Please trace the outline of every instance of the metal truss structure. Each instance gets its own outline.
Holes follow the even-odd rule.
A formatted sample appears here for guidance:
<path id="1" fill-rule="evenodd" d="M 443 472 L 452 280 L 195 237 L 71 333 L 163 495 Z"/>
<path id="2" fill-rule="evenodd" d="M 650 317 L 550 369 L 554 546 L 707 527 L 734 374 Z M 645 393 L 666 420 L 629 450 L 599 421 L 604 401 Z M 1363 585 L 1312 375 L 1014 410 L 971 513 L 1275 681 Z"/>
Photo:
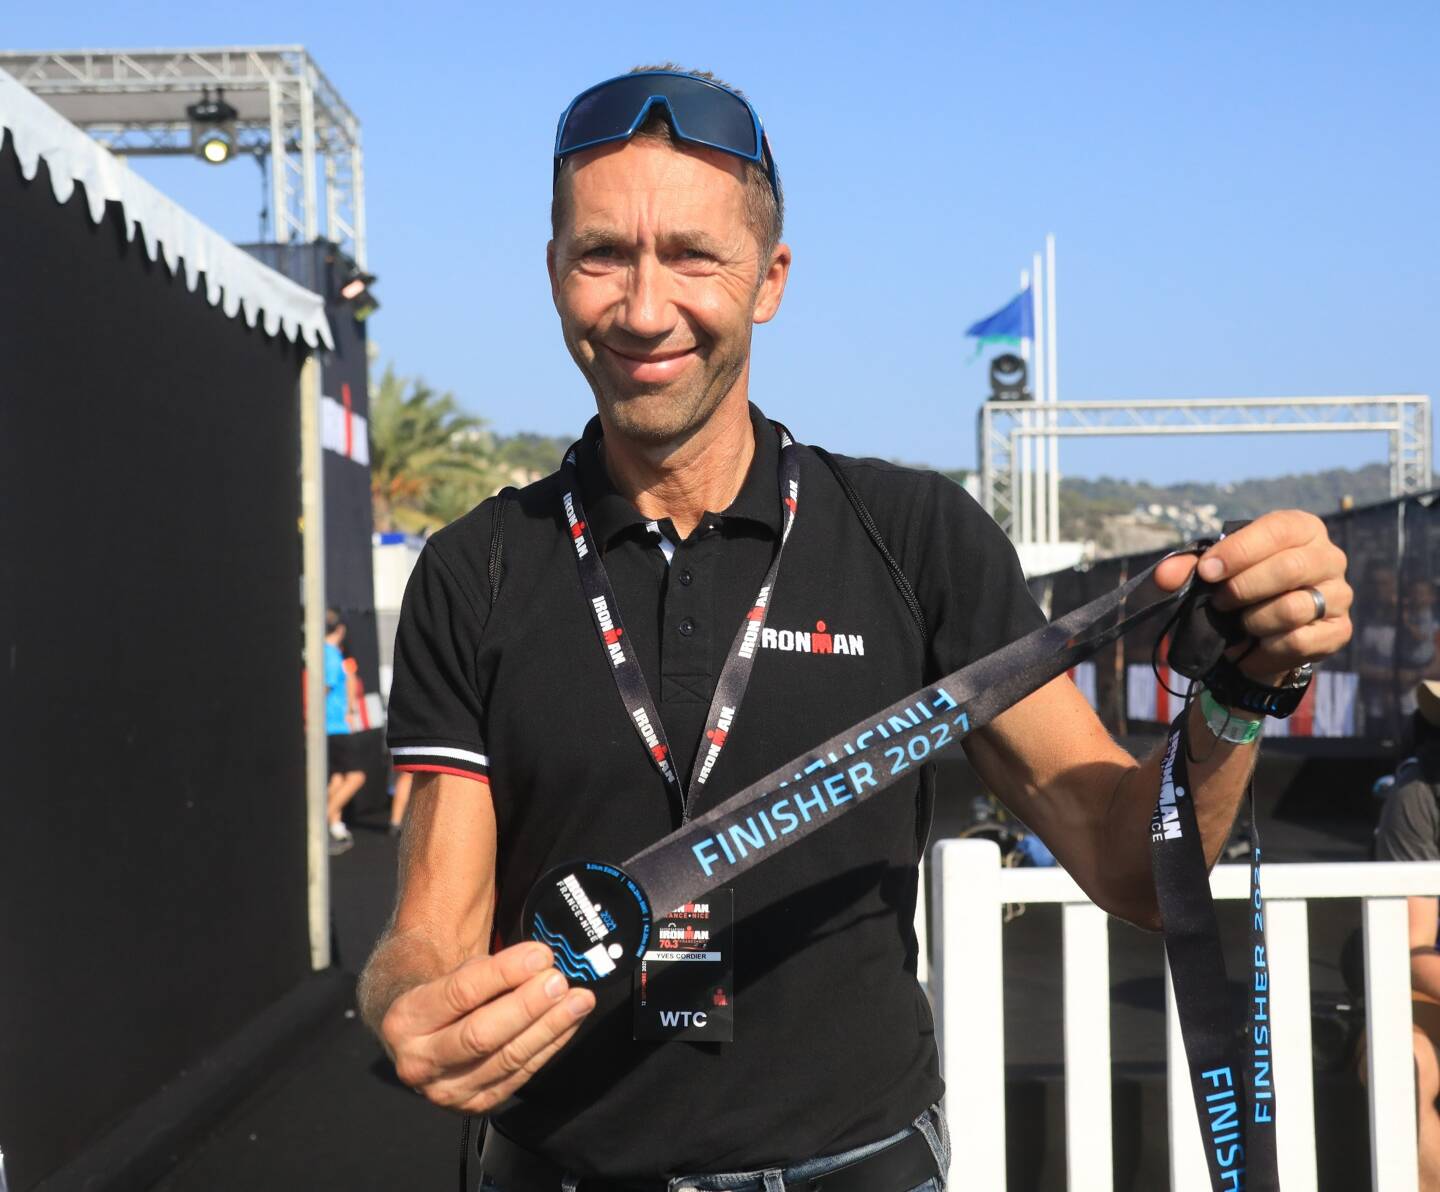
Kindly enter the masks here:
<path id="1" fill-rule="evenodd" d="M 1020 444 L 1030 438 L 1066 437 L 1385 432 L 1389 437 L 1389 460 L 1392 497 L 1426 490 L 1432 486 L 1430 398 L 1425 395 L 1388 396 L 1099 401 L 1043 403 L 988 400 L 981 408 L 978 431 L 982 505 L 1014 541 L 1035 541 L 1035 527 L 1025 525 L 1027 485 L 1034 486 L 1034 475 L 1026 473 Z"/>
<path id="2" fill-rule="evenodd" d="M 0 52 L 0 68 L 120 156 L 187 155 L 193 152 L 186 106 L 202 99 L 203 89 L 220 89 L 238 114 L 235 126 L 238 155 L 268 156 L 275 239 L 282 243 L 297 238 L 309 243 L 321 235 L 320 173 L 323 165 L 324 234 L 364 267 L 366 259 L 364 172 L 360 122 L 303 47 L 285 46 L 158 50 L 42 52 Z"/>

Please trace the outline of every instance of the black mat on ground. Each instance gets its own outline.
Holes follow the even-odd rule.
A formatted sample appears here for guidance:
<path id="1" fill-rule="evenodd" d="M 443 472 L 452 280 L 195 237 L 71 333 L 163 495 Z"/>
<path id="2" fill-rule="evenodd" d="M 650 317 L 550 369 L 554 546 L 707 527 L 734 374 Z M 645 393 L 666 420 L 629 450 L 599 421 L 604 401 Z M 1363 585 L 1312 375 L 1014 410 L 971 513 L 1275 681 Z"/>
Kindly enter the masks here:
<path id="1" fill-rule="evenodd" d="M 461 1119 L 434 1106 L 400 1084 L 379 1045 L 354 1013 L 353 998 L 217 1128 L 194 1143 L 172 1172 L 154 1186 L 156 1192 L 315 1192 L 326 1189 L 385 1192 L 451 1192 L 455 1188 Z M 337 961 L 352 977 L 358 973 L 390 912 L 395 885 L 396 842 L 384 833 L 384 817 L 365 817 L 354 826 L 355 848 L 330 861 Z"/>

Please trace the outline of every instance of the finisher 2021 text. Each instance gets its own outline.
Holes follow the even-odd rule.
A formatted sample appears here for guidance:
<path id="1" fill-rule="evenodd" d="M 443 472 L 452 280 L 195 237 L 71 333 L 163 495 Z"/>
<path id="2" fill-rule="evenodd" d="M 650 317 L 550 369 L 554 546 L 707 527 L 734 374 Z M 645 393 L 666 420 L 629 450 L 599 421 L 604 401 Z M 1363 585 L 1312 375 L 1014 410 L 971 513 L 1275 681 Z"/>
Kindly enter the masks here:
<path id="1" fill-rule="evenodd" d="M 810 763 L 793 781 L 803 782 L 806 774 L 840 765 L 846 757 L 853 758 L 845 767 L 796 789 L 783 781 L 770 802 L 737 810 L 734 820 L 690 846 L 705 878 L 777 843 L 784 837 L 889 784 L 904 771 L 970 731 L 968 717 L 948 691 L 938 688 L 897 713 L 889 713 L 870 723 L 849 742 Z"/>

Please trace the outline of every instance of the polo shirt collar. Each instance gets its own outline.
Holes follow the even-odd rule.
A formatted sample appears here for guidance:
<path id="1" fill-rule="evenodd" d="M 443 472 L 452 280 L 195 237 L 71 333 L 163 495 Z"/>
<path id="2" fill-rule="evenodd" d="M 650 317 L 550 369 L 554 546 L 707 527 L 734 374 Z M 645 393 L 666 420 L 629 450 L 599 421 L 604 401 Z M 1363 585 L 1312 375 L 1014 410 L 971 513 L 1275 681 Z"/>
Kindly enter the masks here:
<path id="1" fill-rule="evenodd" d="M 607 547 L 618 536 L 637 526 L 643 528 L 650 521 L 616 490 L 602 462 L 599 447 L 603 435 L 597 415 L 587 424 L 577 452 L 577 465 L 590 529 L 598 542 Z M 778 484 L 780 440 L 775 428 L 752 402 L 749 409 L 756 447 L 745 481 L 732 504 L 718 515 L 723 519 L 738 519 L 762 525 L 778 537 L 783 524 Z"/>

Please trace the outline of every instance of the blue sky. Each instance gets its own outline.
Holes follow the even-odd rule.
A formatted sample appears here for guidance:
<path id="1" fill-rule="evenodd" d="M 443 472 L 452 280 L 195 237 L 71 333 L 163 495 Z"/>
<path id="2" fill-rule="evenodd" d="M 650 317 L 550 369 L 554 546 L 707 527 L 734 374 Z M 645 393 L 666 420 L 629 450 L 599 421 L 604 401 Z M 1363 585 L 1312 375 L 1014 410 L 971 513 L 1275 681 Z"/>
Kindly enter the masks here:
<path id="1" fill-rule="evenodd" d="M 975 412 L 987 379 L 963 328 L 1008 300 L 1047 230 L 1057 235 L 1061 398 L 1303 395 L 1440 391 L 1437 199 L 1440 13 L 1433 3 L 1392 3 L 1374 16 L 1347 2 L 1268 5 L 788 3 L 708 5 L 382 3 L 210 5 L 154 0 L 138 8 L 91 3 L 9 6 L 0 38 L 10 50 L 303 43 L 364 122 L 372 264 L 384 306 L 371 325 L 384 359 L 449 391 L 499 429 L 576 434 L 593 406 L 560 341 L 543 269 L 554 120 L 574 91 L 636 63 L 667 59 L 711 68 L 748 91 L 765 119 L 786 186 L 795 269 L 782 313 L 756 335 L 754 398 L 803 438 L 839 450 L 957 467 L 974 464 Z M 1291 437 L 1064 443 L 1062 470 L 1159 480 L 1230 479 L 1384 460 L 1383 438 Z M 217 170 L 192 159 L 136 164 L 202 218 L 237 240 L 255 237 L 260 173 L 244 161 Z"/>

